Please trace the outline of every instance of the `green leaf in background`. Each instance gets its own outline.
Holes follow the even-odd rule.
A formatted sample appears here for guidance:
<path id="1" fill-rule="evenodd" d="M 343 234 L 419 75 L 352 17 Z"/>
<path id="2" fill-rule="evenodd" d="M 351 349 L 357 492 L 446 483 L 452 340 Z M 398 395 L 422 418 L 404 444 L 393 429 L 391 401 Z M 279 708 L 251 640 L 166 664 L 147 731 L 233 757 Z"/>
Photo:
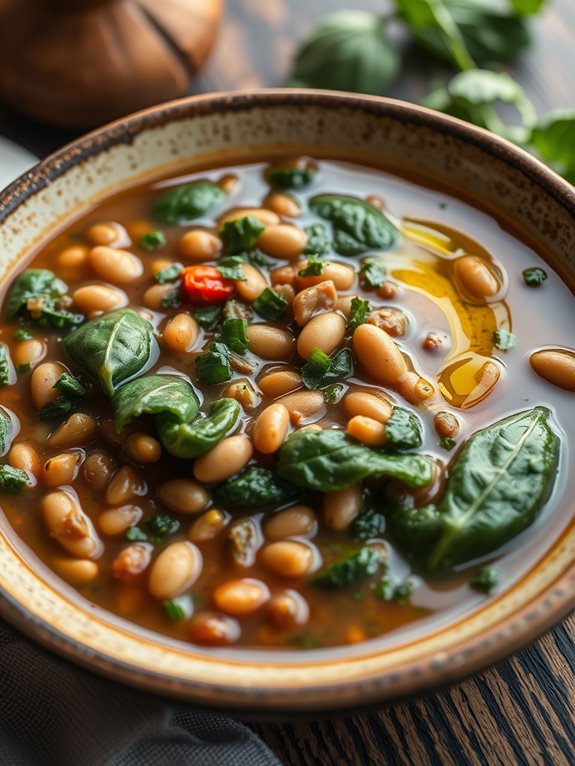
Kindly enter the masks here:
<path id="1" fill-rule="evenodd" d="M 153 211 L 155 218 L 167 224 L 185 224 L 205 215 L 222 203 L 226 196 L 223 190 L 215 183 L 203 180 L 169 189 L 161 194 L 154 204 Z"/>
<path id="2" fill-rule="evenodd" d="M 117 431 L 119 434 L 130 421 L 144 414 L 155 414 L 168 412 L 180 422 L 187 422 L 193 419 L 198 411 L 198 402 L 192 387 L 184 380 L 178 377 L 167 375 L 148 375 L 129 382 L 120 387 L 113 396 L 112 403 Z"/>
<path id="3" fill-rule="evenodd" d="M 518 15 L 534 15 L 540 12 L 548 0 L 508 0 L 511 7 Z"/>
<path id="4" fill-rule="evenodd" d="M 549 163 L 556 171 L 573 184 L 575 184 L 575 111 L 558 110 L 549 113 L 538 120 L 532 128 L 528 141 L 531 146 L 543 160 Z"/>
<path id="5" fill-rule="evenodd" d="M 326 16 L 303 43 L 296 54 L 289 83 L 295 87 L 312 87 L 354 91 L 362 93 L 382 94 L 397 75 L 399 64 L 397 54 L 384 36 L 382 19 L 378 15 L 360 10 L 342 10 Z"/>

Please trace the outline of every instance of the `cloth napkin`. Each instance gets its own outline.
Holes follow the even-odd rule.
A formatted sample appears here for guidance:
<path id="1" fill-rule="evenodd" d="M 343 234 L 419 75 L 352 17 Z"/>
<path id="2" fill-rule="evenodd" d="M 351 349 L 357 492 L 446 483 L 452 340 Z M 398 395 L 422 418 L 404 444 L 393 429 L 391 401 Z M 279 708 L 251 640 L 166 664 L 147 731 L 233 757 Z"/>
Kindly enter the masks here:
<path id="1" fill-rule="evenodd" d="M 202 712 L 115 684 L 72 665 L 31 642 L 0 620 L 0 765 L 9 766 L 282 766 L 280 762 L 267 747 L 248 727 L 228 717 Z"/>

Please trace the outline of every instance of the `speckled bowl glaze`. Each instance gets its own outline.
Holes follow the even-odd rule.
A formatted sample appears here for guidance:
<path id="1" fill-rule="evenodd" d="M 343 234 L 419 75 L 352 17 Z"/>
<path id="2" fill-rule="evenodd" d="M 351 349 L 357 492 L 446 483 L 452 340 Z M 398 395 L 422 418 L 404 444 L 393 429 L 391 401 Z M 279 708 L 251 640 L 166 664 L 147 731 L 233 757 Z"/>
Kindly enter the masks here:
<path id="1" fill-rule="evenodd" d="M 159 106 L 111 124 L 62 149 L 19 179 L 0 195 L 0 267 L 5 276 L 25 257 L 32 247 L 88 205 L 118 188 L 188 163 L 210 163 L 273 154 L 319 150 L 323 156 L 369 162 L 436 182 L 484 208 L 500 214 L 575 280 L 575 190 L 547 168 L 512 145 L 478 128 L 415 106 L 383 99 L 312 91 L 279 90 L 197 97 Z M 348 709 L 394 700 L 458 680 L 529 643 L 575 607 L 575 527 L 572 523 L 525 577 L 475 610 L 423 636 L 400 635 L 383 651 L 373 641 L 336 651 L 293 653 L 209 651 L 178 643 L 134 627 L 89 604 L 66 585 L 60 583 L 21 545 L 5 520 L 0 519 L 0 610 L 3 616 L 34 639 L 82 666 L 127 684 L 211 707 L 254 715 L 291 715 L 304 712 Z"/>

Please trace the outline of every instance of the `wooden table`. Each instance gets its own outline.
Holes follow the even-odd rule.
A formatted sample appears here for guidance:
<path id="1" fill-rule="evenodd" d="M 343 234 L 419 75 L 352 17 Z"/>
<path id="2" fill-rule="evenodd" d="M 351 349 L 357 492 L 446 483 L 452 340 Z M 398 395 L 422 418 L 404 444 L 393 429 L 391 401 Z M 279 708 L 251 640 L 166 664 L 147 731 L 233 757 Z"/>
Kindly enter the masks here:
<path id="1" fill-rule="evenodd" d="M 519 764 L 554 766 L 572 766 L 575 762 L 575 641 L 575 618 L 571 617 L 541 640 L 504 663 L 446 691 L 368 714 L 324 720 L 252 726 L 288 766 L 369 766 L 385 765 L 489 766 Z M 337 8 L 358 7 L 381 12 L 386 4 L 377 0 L 282 0 L 227 0 L 228 9 L 215 52 L 196 85 L 195 92 L 283 85 L 295 41 L 300 39 L 320 15 Z M 552 108 L 574 108 L 575 93 L 572 79 L 575 68 L 575 3 L 571 0 L 551 0 L 549 10 L 533 24 L 534 46 L 513 69 L 540 113 Z M 0 131 L 41 156 L 74 136 L 69 132 L 46 128 L 23 118 L 10 110 L 0 108 Z M 408 64 L 404 76 L 388 95 L 418 101 L 428 92 L 429 62 L 407 48 Z"/>

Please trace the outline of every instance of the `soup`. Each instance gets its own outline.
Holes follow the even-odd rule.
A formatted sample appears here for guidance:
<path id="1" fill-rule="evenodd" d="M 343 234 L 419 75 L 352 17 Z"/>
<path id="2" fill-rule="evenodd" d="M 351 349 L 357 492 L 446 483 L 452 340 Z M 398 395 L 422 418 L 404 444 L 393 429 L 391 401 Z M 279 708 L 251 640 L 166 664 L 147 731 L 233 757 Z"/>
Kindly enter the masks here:
<path id="1" fill-rule="evenodd" d="M 2 508 L 18 535 L 55 573 L 95 604 L 146 628 L 198 645 L 312 649 L 356 643 L 469 609 L 513 582 L 569 521 L 564 479 L 571 464 L 567 435 L 574 432 L 575 353 L 572 348 L 573 295 L 552 268 L 488 216 L 450 197 L 361 166 L 300 157 L 187 174 L 141 185 L 108 198 L 41 247 L 29 265 L 6 286 L 1 333 L 0 487 Z"/>

